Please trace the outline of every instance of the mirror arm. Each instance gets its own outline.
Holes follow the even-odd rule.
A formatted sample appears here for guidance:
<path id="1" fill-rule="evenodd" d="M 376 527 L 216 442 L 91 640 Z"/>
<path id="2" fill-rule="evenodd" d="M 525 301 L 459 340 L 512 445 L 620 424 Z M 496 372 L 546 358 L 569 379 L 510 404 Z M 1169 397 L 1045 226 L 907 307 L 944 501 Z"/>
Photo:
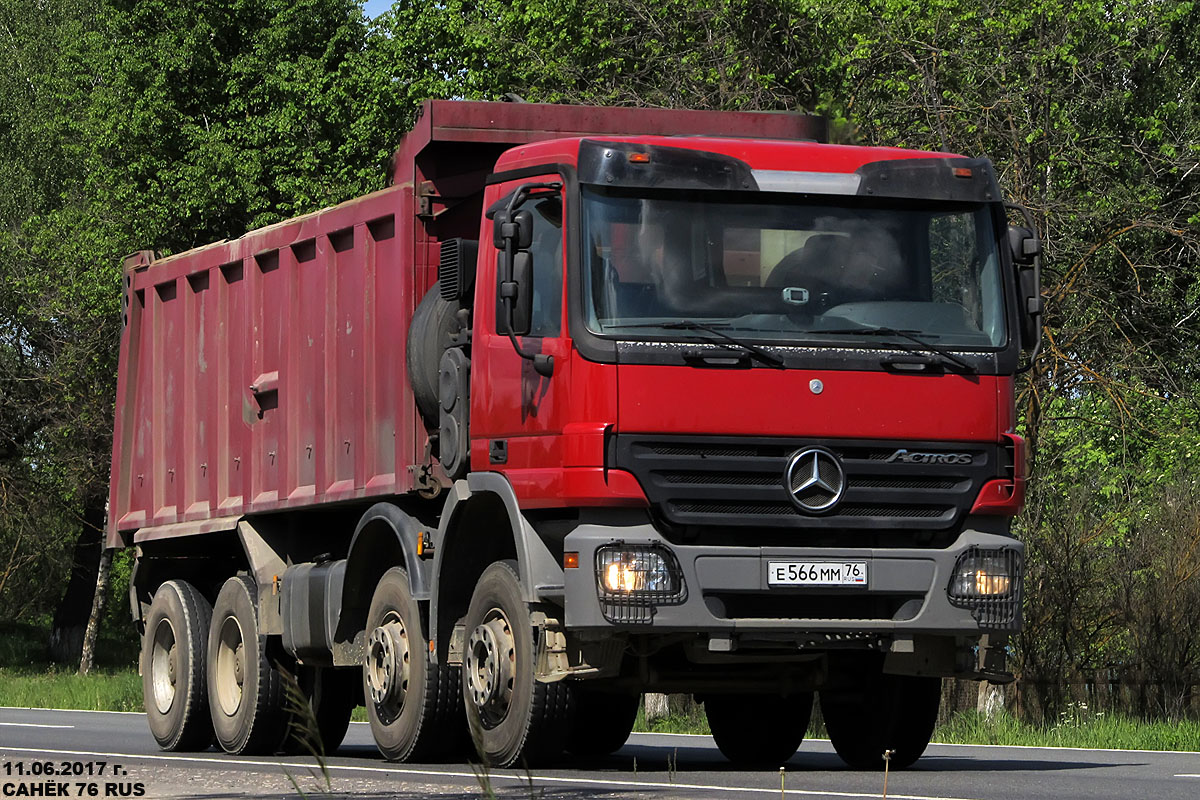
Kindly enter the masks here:
<path id="1" fill-rule="evenodd" d="M 1043 336 L 1042 332 L 1044 312 L 1041 290 L 1041 244 L 1039 235 L 1031 214 L 1027 208 L 1020 204 L 1014 203 L 1004 203 L 1005 208 L 1016 212 L 1021 215 L 1027 228 L 1031 231 L 1035 244 L 1035 250 L 1032 267 L 1034 274 L 1034 283 L 1037 293 L 1036 301 L 1038 310 L 1032 313 L 1037 323 L 1038 336 L 1026 364 L 1020 366 L 1016 369 L 1015 374 L 1024 373 L 1033 367 L 1042 348 Z M 1027 307 L 1023 313 L 1031 313 Z"/>
<path id="2" fill-rule="evenodd" d="M 554 371 L 554 360 L 552 355 L 526 352 L 523 348 L 513 332 L 514 324 L 516 293 L 516 286 L 513 280 L 513 267 L 515 260 L 516 249 L 513 237 L 505 237 L 505 256 L 503 260 L 504 268 L 500 287 L 501 299 L 504 304 L 508 337 L 516 354 L 522 358 L 532 362 L 535 370 L 540 375 L 550 378 Z M 524 183 L 510 196 L 506 210 L 511 220 L 513 212 L 537 191 L 557 192 L 563 188 L 562 182 Z"/>
<path id="3" fill-rule="evenodd" d="M 504 295 L 503 300 L 506 312 L 506 316 L 508 337 L 516 354 L 523 359 L 533 362 L 534 369 L 538 374 L 548 378 L 552 376 L 554 369 L 554 360 L 552 355 L 526 352 L 521 346 L 513 332 L 514 322 L 514 311 L 515 297 Z"/>

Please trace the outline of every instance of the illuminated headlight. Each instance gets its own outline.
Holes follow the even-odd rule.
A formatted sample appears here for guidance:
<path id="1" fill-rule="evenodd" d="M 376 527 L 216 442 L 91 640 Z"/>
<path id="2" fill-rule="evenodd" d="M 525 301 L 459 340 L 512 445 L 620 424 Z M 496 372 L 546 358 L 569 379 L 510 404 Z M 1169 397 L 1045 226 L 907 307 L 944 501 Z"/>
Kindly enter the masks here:
<path id="1" fill-rule="evenodd" d="M 674 557 L 667 549 L 654 545 L 637 545 L 617 544 L 600 548 L 596 553 L 596 576 L 602 609 L 606 618 L 615 622 L 649 622 L 653 615 L 653 606 L 674 604 L 684 601 L 685 589 L 681 572 Z"/>
<path id="2" fill-rule="evenodd" d="M 1015 625 L 1019 615 L 1023 564 L 1023 556 L 1019 550 L 1010 548 L 986 549 L 971 547 L 957 559 L 948 589 L 949 600 L 956 606 L 972 609 L 974 618 L 984 627 L 1005 627 Z"/>

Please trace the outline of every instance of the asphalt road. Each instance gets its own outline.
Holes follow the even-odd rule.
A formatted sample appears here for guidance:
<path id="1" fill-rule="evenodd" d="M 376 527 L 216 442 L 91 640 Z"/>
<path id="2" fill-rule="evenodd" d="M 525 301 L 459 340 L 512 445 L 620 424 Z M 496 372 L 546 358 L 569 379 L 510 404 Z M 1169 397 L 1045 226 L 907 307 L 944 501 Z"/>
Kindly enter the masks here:
<path id="1" fill-rule="evenodd" d="M 235 758 L 216 753 L 178 754 L 159 752 L 141 714 L 14 709 L 0 707 L 0 797 L 21 796 L 113 797 L 180 798 L 328 798 L 477 798 L 484 795 L 480 783 L 488 783 L 501 798 L 672 798 L 768 798 L 781 796 L 779 772 L 737 770 L 724 761 L 709 736 L 634 734 L 622 750 L 606 759 L 566 760 L 554 769 L 480 771 L 468 764 L 393 765 L 383 761 L 374 747 L 366 723 L 354 723 L 343 747 L 327 761 L 329 784 L 311 758 Z M 1200 753 L 933 745 L 913 769 L 889 775 L 888 797 L 898 800 L 1013 800 L 1017 798 L 1194 800 L 1200 797 Z M 881 797 L 884 775 L 846 770 L 826 741 L 807 741 L 785 769 L 786 798 L 811 800 Z M 30 775 L 48 762 L 57 774 L 64 770 L 83 774 Z"/>

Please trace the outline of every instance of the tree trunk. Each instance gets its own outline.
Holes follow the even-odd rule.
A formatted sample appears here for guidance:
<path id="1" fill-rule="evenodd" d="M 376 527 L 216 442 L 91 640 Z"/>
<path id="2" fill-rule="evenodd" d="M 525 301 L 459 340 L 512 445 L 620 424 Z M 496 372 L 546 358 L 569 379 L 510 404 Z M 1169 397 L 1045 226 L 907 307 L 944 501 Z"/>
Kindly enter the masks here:
<path id="1" fill-rule="evenodd" d="M 646 722 L 665 717 L 669 715 L 669 706 L 667 694 L 655 693 L 648 693 L 644 695 L 645 713 Z"/>
<path id="2" fill-rule="evenodd" d="M 80 675 L 87 675 L 93 665 L 95 645 L 98 636 L 100 624 L 103 615 L 108 588 L 110 570 L 113 553 L 112 549 L 104 549 L 101 554 L 91 612 L 87 625 L 83 641 L 81 659 L 79 669 Z"/>
<path id="3" fill-rule="evenodd" d="M 48 645 L 50 659 L 58 663 L 73 664 L 80 662 L 85 632 L 92 609 L 103 544 L 103 528 L 105 516 L 105 504 L 103 497 L 87 501 L 79 534 L 74 549 L 72 570 L 64 593 L 55 612 Z"/>

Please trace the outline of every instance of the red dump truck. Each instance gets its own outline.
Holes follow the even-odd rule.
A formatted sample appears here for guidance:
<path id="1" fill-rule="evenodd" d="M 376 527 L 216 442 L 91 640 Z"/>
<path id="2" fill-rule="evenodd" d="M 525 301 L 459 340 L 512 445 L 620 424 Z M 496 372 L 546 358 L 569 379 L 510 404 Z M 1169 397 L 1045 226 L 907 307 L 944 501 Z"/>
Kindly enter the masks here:
<path id="1" fill-rule="evenodd" d="M 1023 441 L 1014 432 L 1014 379 L 1040 341 L 1039 241 L 1026 213 L 1004 202 L 990 161 L 938 153 L 824 144 L 821 120 L 799 115 L 430 101 L 398 148 L 388 189 L 164 259 L 144 250 L 127 258 L 107 545 L 137 549 L 130 604 L 143 641 L 141 663 L 148 725 L 162 748 L 271 753 L 286 748 L 294 685 L 305 695 L 325 751 L 337 749 L 354 706 L 365 704 L 377 746 L 392 761 L 442 758 L 469 745 L 492 766 L 615 751 L 628 738 L 642 691 L 691 693 L 702 702 L 719 749 L 735 763 L 780 764 L 796 753 L 817 697 L 836 752 L 853 767 L 912 764 L 930 740 L 943 676 L 1005 681 L 1006 639 L 1020 628 L 1023 546 L 1009 532 L 1024 499 Z"/>

